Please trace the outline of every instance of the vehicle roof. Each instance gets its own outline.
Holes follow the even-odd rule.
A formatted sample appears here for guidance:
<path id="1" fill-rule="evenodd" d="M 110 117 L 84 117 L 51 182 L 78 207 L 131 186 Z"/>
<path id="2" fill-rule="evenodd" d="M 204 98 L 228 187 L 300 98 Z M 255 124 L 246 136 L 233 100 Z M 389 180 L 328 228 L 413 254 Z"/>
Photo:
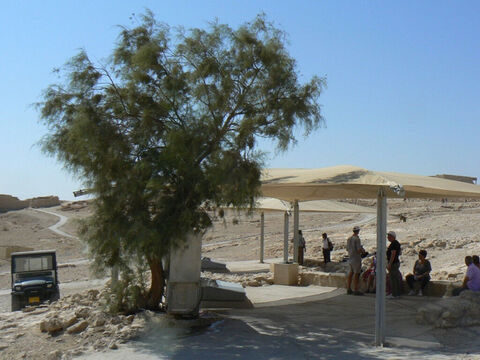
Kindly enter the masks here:
<path id="1" fill-rule="evenodd" d="M 38 251 L 33 251 L 17 252 L 11 253 L 11 256 L 24 256 L 35 255 L 52 254 L 56 255 L 56 250 L 36 250 Z"/>

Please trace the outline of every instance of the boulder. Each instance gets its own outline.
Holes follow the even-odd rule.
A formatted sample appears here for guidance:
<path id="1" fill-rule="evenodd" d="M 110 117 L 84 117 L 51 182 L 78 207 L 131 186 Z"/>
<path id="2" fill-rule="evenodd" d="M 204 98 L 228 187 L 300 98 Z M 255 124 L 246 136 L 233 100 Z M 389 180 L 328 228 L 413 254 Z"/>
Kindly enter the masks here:
<path id="1" fill-rule="evenodd" d="M 74 314 L 70 314 L 65 316 L 64 316 L 62 320 L 63 327 L 64 329 L 68 328 L 78 322 L 79 318 Z"/>
<path id="2" fill-rule="evenodd" d="M 51 318 L 41 321 L 40 326 L 40 330 L 43 332 L 47 332 L 50 334 L 54 334 L 63 330 L 63 324 L 62 320 L 57 317 L 51 317 Z"/>
<path id="3" fill-rule="evenodd" d="M 63 355 L 61 351 L 57 349 L 53 351 L 48 354 L 47 360 L 61 360 Z"/>
<path id="4" fill-rule="evenodd" d="M 418 309 L 416 318 L 418 323 L 432 325 L 439 328 L 447 328 L 467 326 L 480 325 L 480 293 L 466 290 L 459 295 L 461 296 L 445 298 L 433 304 L 426 304 Z"/>
<path id="5" fill-rule="evenodd" d="M 95 327 L 100 327 L 105 325 L 107 321 L 106 315 L 102 313 L 98 313 L 94 315 L 92 320 L 89 322 Z"/>
<path id="6" fill-rule="evenodd" d="M 81 318 L 85 319 L 89 317 L 91 312 L 91 309 L 87 307 L 80 307 L 75 311 L 75 315 L 79 318 Z"/>
<path id="7" fill-rule="evenodd" d="M 80 322 L 67 329 L 67 333 L 72 334 L 76 334 L 80 333 L 85 330 L 88 326 L 89 325 L 88 321 L 84 320 Z"/>

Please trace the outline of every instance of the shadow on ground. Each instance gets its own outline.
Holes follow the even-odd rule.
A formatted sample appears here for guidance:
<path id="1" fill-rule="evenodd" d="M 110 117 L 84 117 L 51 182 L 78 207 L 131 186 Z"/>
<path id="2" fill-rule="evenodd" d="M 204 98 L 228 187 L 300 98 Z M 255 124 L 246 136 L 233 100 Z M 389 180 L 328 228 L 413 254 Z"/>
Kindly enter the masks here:
<path id="1" fill-rule="evenodd" d="M 480 358 L 473 354 L 478 351 L 476 342 L 468 344 L 474 334 L 470 328 L 470 334 L 460 346 L 448 346 L 453 344 L 441 344 L 437 340 L 453 338 L 448 336 L 448 331 L 441 334 L 436 330 L 415 323 L 415 308 L 418 302 L 426 299 L 409 298 L 387 303 L 387 340 L 392 345 L 381 348 L 374 347 L 374 298 L 370 296 L 356 297 L 345 295 L 336 289 L 332 295 L 312 301 L 285 305 L 276 303 L 249 310 L 228 310 L 217 312 L 220 318 L 209 326 L 203 327 L 165 327 L 165 324 L 153 322 L 145 336 L 128 344 L 126 349 L 101 355 L 103 359 L 114 358 L 118 360 L 123 359 L 121 351 L 129 351 L 127 359 L 377 359 L 409 357 L 413 359 L 463 359 Z M 451 329 L 449 334 L 466 333 L 465 329 Z"/>

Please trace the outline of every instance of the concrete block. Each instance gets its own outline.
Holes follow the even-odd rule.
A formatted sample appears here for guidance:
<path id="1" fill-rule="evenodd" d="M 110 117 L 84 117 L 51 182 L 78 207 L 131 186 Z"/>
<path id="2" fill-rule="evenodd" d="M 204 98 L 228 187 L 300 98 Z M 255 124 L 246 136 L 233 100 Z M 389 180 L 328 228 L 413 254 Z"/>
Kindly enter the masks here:
<path id="1" fill-rule="evenodd" d="M 198 310 L 201 299 L 201 289 L 199 283 L 191 283 L 183 282 L 175 283 L 169 282 L 167 288 L 167 312 L 170 314 L 185 315 L 194 316 L 198 315 Z"/>
<path id="2" fill-rule="evenodd" d="M 283 263 L 275 263 L 270 265 L 271 271 L 274 275 L 274 284 L 281 285 L 298 285 L 298 275 L 299 265 L 296 263 L 285 264 Z"/>
<path id="3" fill-rule="evenodd" d="M 252 308 L 253 306 L 250 300 L 246 296 L 246 292 L 241 284 L 209 279 L 202 279 L 201 283 L 202 287 L 202 300 L 199 306 L 203 309 L 216 309 L 239 308 Z"/>
<path id="4" fill-rule="evenodd" d="M 346 277 L 344 273 L 333 273 L 317 272 L 313 273 L 309 272 L 302 272 L 300 275 L 300 285 L 305 286 L 311 285 L 315 285 L 333 287 L 342 288 L 346 288 Z"/>
<path id="5" fill-rule="evenodd" d="M 167 313 L 197 317 L 201 296 L 200 282 L 201 262 L 201 242 L 202 238 L 200 234 L 190 234 L 185 245 L 171 250 L 170 257 L 169 276 L 167 284 Z"/>
<path id="6" fill-rule="evenodd" d="M 227 268 L 225 263 L 216 262 L 207 257 L 203 257 L 201 260 L 201 271 L 218 272 L 220 272 L 225 273 L 230 271 Z"/>

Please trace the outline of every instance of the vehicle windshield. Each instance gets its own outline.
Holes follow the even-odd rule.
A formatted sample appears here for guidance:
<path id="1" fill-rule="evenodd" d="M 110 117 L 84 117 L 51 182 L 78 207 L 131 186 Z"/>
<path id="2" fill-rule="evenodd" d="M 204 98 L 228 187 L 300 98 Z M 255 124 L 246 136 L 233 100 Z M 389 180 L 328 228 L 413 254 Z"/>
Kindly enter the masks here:
<path id="1" fill-rule="evenodd" d="M 44 256 L 26 257 L 20 257 L 14 258 L 14 271 L 17 272 L 42 271 L 41 270 L 53 270 L 53 255 L 42 255 Z"/>

